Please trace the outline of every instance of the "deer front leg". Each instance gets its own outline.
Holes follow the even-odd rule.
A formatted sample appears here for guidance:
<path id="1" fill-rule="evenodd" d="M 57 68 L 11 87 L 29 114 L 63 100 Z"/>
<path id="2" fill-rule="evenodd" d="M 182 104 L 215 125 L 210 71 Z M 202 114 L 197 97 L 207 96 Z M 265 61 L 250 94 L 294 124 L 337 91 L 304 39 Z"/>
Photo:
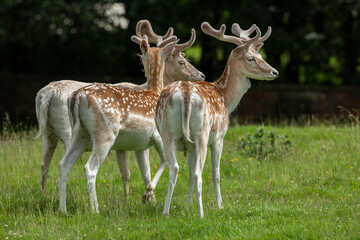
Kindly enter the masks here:
<path id="1" fill-rule="evenodd" d="M 149 149 L 147 149 L 143 151 L 135 151 L 135 154 L 138 165 L 141 171 L 145 187 L 149 186 L 148 185 L 151 181 L 151 173 L 149 161 Z M 156 202 L 155 196 L 154 195 L 154 191 L 147 191 L 143 194 L 142 198 L 144 203 L 152 202 Z"/>
<path id="2" fill-rule="evenodd" d="M 137 162 L 142 174 L 143 180 L 146 187 L 150 182 L 151 180 L 151 173 L 149 161 L 149 151 L 148 149 L 144 151 L 135 151 L 135 154 Z"/>
<path id="3" fill-rule="evenodd" d="M 159 167 L 154 177 L 148 185 L 147 185 L 145 193 L 143 195 L 143 201 L 149 197 L 154 195 L 154 191 L 159 180 L 167 164 L 167 162 L 165 158 L 163 144 L 162 140 L 159 134 L 156 134 L 155 138 L 154 139 L 154 144 L 157 151 L 160 157 L 161 162 L 160 163 Z"/>
<path id="4" fill-rule="evenodd" d="M 129 190 L 130 172 L 128 162 L 128 156 L 127 151 L 123 151 L 117 150 L 116 152 L 116 156 L 120 171 L 121 172 L 124 189 L 124 194 L 126 199 L 128 198 L 129 194 Z"/>
<path id="5" fill-rule="evenodd" d="M 212 170 L 212 174 L 215 191 L 217 203 L 218 207 L 221 209 L 223 208 L 223 204 L 221 195 L 220 186 L 220 161 L 222 152 L 223 144 L 223 138 L 221 138 L 213 144 L 212 143 L 211 150 L 211 156 Z"/>

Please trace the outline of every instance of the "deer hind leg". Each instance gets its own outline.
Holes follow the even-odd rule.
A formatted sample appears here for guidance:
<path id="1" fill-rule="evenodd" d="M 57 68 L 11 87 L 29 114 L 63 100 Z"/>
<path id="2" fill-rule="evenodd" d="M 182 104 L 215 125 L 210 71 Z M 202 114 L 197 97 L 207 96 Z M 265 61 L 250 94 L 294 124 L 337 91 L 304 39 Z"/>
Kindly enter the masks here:
<path id="1" fill-rule="evenodd" d="M 195 172 L 195 151 L 190 151 L 192 152 L 187 152 L 187 156 L 189 171 L 189 185 L 188 200 L 188 204 L 189 208 L 191 206 L 192 198 L 192 194 L 195 184 L 194 174 Z"/>
<path id="2" fill-rule="evenodd" d="M 83 140 L 77 134 L 71 142 L 69 147 L 59 165 L 59 190 L 60 206 L 60 210 L 61 212 L 66 214 L 67 213 L 66 202 L 66 182 L 71 169 L 72 169 L 78 159 L 85 150 L 85 144 Z"/>
<path id="3" fill-rule="evenodd" d="M 98 207 L 98 203 L 96 193 L 96 177 L 99 169 L 106 157 L 115 140 L 115 134 L 109 132 L 106 136 L 106 140 L 98 139 L 93 142 L 93 147 L 92 152 L 88 161 L 85 166 L 85 172 L 87 183 L 88 192 L 89 194 L 90 204 L 92 212 L 99 213 Z"/>
<path id="4" fill-rule="evenodd" d="M 202 173 L 204 165 L 206 159 L 207 147 L 207 141 L 208 137 L 206 135 L 205 137 L 201 137 L 200 139 L 195 141 L 194 151 L 195 153 L 195 166 L 194 177 L 196 196 L 197 198 L 198 210 L 200 218 L 204 218 L 202 199 Z"/>
<path id="5" fill-rule="evenodd" d="M 49 167 L 58 142 L 57 138 L 47 132 L 42 136 L 43 148 L 44 150 L 43 157 L 41 165 L 41 179 L 42 191 L 45 196 L 46 192 L 46 182 L 48 175 Z"/>
<path id="6" fill-rule="evenodd" d="M 165 155 L 167 162 L 169 165 L 169 186 L 167 195 L 164 207 L 163 214 L 167 216 L 169 215 L 170 205 L 171 200 L 174 189 L 176 182 L 179 169 L 179 166 L 176 159 L 176 147 L 177 143 L 176 139 L 172 139 L 168 141 L 164 141 L 165 142 L 167 147 L 164 149 Z M 163 139 L 164 140 L 164 136 Z"/>
<path id="7" fill-rule="evenodd" d="M 129 188 L 130 176 L 130 172 L 128 162 L 128 156 L 127 151 L 123 151 L 117 150 L 116 152 L 116 156 L 119 167 L 122 177 L 124 189 L 124 194 L 126 199 L 128 198 L 129 194 Z"/>
<path id="8" fill-rule="evenodd" d="M 223 139 L 221 138 L 212 145 L 211 150 L 211 156 L 212 170 L 212 174 L 215 191 L 217 203 L 218 207 L 222 210 L 223 206 L 220 188 L 220 161 L 222 152 L 223 144 Z"/>

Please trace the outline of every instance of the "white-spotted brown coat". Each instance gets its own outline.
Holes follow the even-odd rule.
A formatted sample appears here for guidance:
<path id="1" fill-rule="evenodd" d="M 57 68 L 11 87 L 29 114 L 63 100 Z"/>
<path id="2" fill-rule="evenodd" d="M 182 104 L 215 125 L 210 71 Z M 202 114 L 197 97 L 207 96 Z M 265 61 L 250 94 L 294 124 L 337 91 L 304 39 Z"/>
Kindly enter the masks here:
<path id="1" fill-rule="evenodd" d="M 69 147 L 59 165 L 60 174 L 59 183 L 60 211 L 66 214 L 66 180 L 71 169 L 81 154 L 89 148 L 91 151 L 91 155 L 85 166 L 85 171 L 90 201 L 91 210 L 94 212 L 99 212 L 95 184 L 98 171 L 110 149 L 123 150 L 130 150 L 142 152 L 154 144 L 163 162 L 164 160 L 162 142 L 155 125 L 154 114 L 156 103 L 160 93 L 163 88 L 163 77 L 165 65 L 165 59 L 169 57 L 176 43 L 176 37 L 169 39 L 169 44 L 162 48 L 150 48 L 146 37 L 142 39 L 135 38 L 143 54 L 142 59 L 148 82 L 149 90 L 133 90 L 118 88 L 114 86 L 106 84 L 94 84 L 75 91 L 68 100 L 69 114 L 72 127 L 72 139 Z M 150 179 L 150 168 L 139 168 L 148 170 L 143 175 L 146 179 Z"/>
<path id="2" fill-rule="evenodd" d="M 188 203 L 191 203 L 192 190 L 195 186 L 199 216 L 204 217 L 202 201 L 202 172 L 206 158 L 207 146 L 210 146 L 211 150 L 212 173 L 218 207 L 223 208 L 220 190 L 220 160 L 223 144 L 223 140 L 228 127 L 229 115 L 236 107 L 250 86 L 249 78 L 260 80 L 272 80 L 278 76 L 277 71 L 264 61 L 258 52 L 263 42 L 270 35 L 269 31 L 260 39 L 261 32 L 256 25 L 244 33 L 239 27 L 234 27 L 234 32 L 247 36 L 256 29 L 256 36 L 251 39 L 224 35 L 225 27 L 224 24 L 218 32 L 207 23 L 203 23 L 201 27 L 204 32 L 221 40 L 237 44 L 236 48 L 231 52 L 224 71 L 220 78 L 214 83 L 204 82 L 176 82 L 168 85 L 162 92 L 158 101 L 155 114 L 155 120 L 164 145 L 165 158 L 169 166 L 169 186 L 164 208 L 163 214 L 169 215 L 171 199 L 178 175 L 179 167 L 176 158 L 176 151 L 187 151 L 189 170 L 189 184 Z M 162 171 L 161 167 L 166 165 L 161 164 L 158 171 Z M 154 190 L 150 186 L 147 190 Z"/>

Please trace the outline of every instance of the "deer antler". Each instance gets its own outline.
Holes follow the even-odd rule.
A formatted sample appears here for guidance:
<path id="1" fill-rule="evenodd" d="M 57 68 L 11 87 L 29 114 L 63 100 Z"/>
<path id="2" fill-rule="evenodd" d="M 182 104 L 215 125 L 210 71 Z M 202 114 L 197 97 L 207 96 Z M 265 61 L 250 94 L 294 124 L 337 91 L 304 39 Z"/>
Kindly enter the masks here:
<path id="1" fill-rule="evenodd" d="M 176 36 L 172 36 L 170 37 L 165 40 L 164 40 L 157 44 L 157 47 L 162 48 L 164 47 L 171 42 L 177 41 L 178 40 Z"/>
<path id="2" fill-rule="evenodd" d="M 249 36 L 256 28 L 256 25 L 254 24 L 247 30 L 242 30 L 239 25 L 240 24 L 234 23 L 232 26 L 232 33 L 235 35 L 239 36 L 239 37 L 247 40 L 250 39 Z M 260 38 L 256 43 L 256 44 L 260 44 L 262 43 L 270 36 L 271 32 L 271 27 L 269 26 L 267 31 L 265 35 Z"/>
<path id="3" fill-rule="evenodd" d="M 234 35 L 238 36 L 243 39 L 247 40 L 251 39 L 249 37 L 253 32 L 256 28 L 257 27 L 254 23 L 248 30 L 242 30 L 239 25 L 240 24 L 234 23 L 232 26 L 231 30 Z"/>
<path id="4" fill-rule="evenodd" d="M 149 43 L 156 44 L 157 44 L 157 46 L 167 39 L 173 36 L 173 28 L 170 27 L 167 32 L 164 36 L 162 36 L 155 34 L 149 21 L 147 20 L 141 20 L 137 23 L 136 30 L 136 35 L 141 38 L 143 35 L 147 35 L 149 39 Z"/>
<path id="5" fill-rule="evenodd" d="M 143 21 L 144 20 L 139 20 L 136 26 L 136 37 L 137 35 L 140 39 L 142 36 L 140 32 L 140 27 Z"/>
<path id="6" fill-rule="evenodd" d="M 168 44 L 172 42 L 173 42 L 177 41 L 177 37 L 176 36 L 172 36 L 163 41 L 159 44 L 158 45 L 157 47 L 161 48 L 166 46 Z M 140 45 L 141 45 L 141 41 L 144 40 L 149 44 L 148 37 L 149 36 L 145 35 L 141 38 L 137 36 L 133 35 L 131 38 L 132 41 Z"/>
<path id="7" fill-rule="evenodd" d="M 144 35 L 142 38 L 137 36 L 133 35 L 131 38 L 132 41 L 140 45 L 142 40 L 145 40 L 148 44 L 148 39 L 147 35 Z"/>
<path id="8" fill-rule="evenodd" d="M 242 45 L 244 44 L 244 40 L 238 37 L 237 37 L 226 35 L 224 33 L 226 29 L 226 28 L 225 24 L 222 24 L 219 30 L 216 30 L 210 26 L 210 24 L 206 22 L 204 22 L 201 24 L 201 28 L 203 32 L 218 39 L 222 41 L 233 43 L 237 45 Z"/>
<path id="9" fill-rule="evenodd" d="M 244 40 L 245 45 L 250 46 L 251 44 L 255 44 L 256 42 L 256 45 L 259 40 L 261 35 L 261 32 L 259 28 L 257 27 L 255 28 L 256 34 L 254 38 L 250 38 L 249 40 Z"/>
<path id="10" fill-rule="evenodd" d="M 191 36 L 188 42 L 181 44 L 177 44 L 175 47 L 174 55 L 179 53 L 180 52 L 181 52 L 191 47 L 194 43 L 196 39 L 196 33 L 195 29 L 192 29 L 191 32 Z"/>
<path id="11" fill-rule="evenodd" d="M 226 28 L 224 24 L 222 24 L 220 29 L 216 30 L 210 26 L 210 24 L 206 22 L 203 22 L 201 26 L 202 31 L 207 34 L 216 38 L 222 41 L 233 43 L 239 46 L 244 44 L 248 46 L 252 44 L 254 44 L 258 45 L 257 50 L 259 50 L 262 45 L 262 41 L 263 42 L 270 36 L 271 32 L 271 27 L 269 26 L 266 34 L 262 37 L 259 36 L 261 36 L 261 32 L 259 28 L 254 24 L 247 30 L 242 30 L 239 25 L 239 24 L 236 23 L 232 25 L 232 32 L 233 34 L 238 36 L 238 37 L 226 35 L 224 33 Z M 256 35 L 253 39 L 249 37 L 254 30 L 256 31 Z"/>
<path id="12" fill-rule="evenodd" d="M 249 36 L 255 30 L 256 26 L 254 23 L 248 30 L 242 30 L 239 25 L 240 24 L 234 23 L 232 26 L 232 32 L 234 35 L 238 35 L 240 38 L 247 39 L 247 40 L 250 39 Z M 264 41 L 270 36 L 271 32 L 271 27 L 269 26 L 267 31 L 265 35 L 260 38 L 259 39 L 256 43 L 257 47 L 256 48 L 257 52 L 260 49 L 263 44 Z"/>
<path id="13" fill-rule="evenodd" d="M 258 40 L 258 43 L 262 43 L 263 42 L 270 36 L 272 29 L 269 25 L 266 33 L 266 34 Z"/>
<path id="14" fill-rule="evenodd" d="M 176 38 L 172 38 L 172 39 L 168 41 L 166 40 L 170 38 L 174 35 L 174 31 L 172 27 L 169 28 L 167 32 L 164 36 L 160 36 L 154 33 L 151 24 L 148 20 L 141 20 L 137 23 L 136 30 L 136 34 L 140 39 L 143 35 L 147 35 L 149 38 L 149 43 L 156 44 L 157 44 L 157 47 L 163 47 L 169 43 L 170 42 L 176 41 Z M 193 28 L 191 31 L 191 36 L 188 42 L 181 44 L 176 44 L 174 52 L 174 54 L 178 53 L 187 49 L 193 45 L 195 41 L 196 37 L 196 32 Z"/>

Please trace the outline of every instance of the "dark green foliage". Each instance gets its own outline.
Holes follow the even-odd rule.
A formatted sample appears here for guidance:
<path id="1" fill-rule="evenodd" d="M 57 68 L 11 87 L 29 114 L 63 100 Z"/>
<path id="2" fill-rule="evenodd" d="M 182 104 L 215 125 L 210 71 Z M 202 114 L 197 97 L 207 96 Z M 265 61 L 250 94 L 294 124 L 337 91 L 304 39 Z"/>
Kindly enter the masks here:
<path id="1" fill-rule="evenodd" d="M 240 150 L 247 156 L 253 158 L 261 160 L 263 159 L 267 159 L 271 156 L 275 156 L 283 155 L 287 153 L 291 146 L 291 141 L 287 134 L 284 135 L 278 134 L 274 131 L 270 130 L 265 131 L 263 126 L 257 129 L 255 133 L 249 133 L 241 138 L 239 146 Z"/>
<path id="2" fill-rule="evenodd" d="M 136 22 L 141 19 L 150 19 L 156 32 L 164 34 L 169 26 L 175 27 L 175 34 L 183 41 L 188 40 L 191 28 L 197 29 L 197 40 L 195 44 L 196 54 L 191 50 L 186 53 L 193 58 L 195 65 L 207 75 L 207 79 L 212 81 L 220 75 L 226 62 L 227 57 L 234 46 L 228 43 L 223 43 L 202 33 L 199 26 L 203 21 L 207 21 L 217 28 L 223 23 L 227 25 L 227 33 L 230 33 L 231 24 L 237 22 L 245 29 L 256 23 L 264 33 L 268 25 L 273 27 L 273 34 L 266 42 L 262 52 L 270 64 L 279 70 L 280 76 L 276 83 L 309 83 L 338 85 L 342 84 L 355 85 L 360 81 L 359 43 L 360 39 L 360 2 L 344 0 L 318 1 L 311 0 L 299 1 L 252 1 L 182 0 L 178 1 L 158 0 L 142 0 L 120 1 L 125 7 L 125 11 L 121 16 L 128 20 L 128 28 L 122 28 L 111 23 L 103 11 L 99 11 L 97 6 L 104 6 L 118 2 L 110 0 L 86 1 L 48 0 L 2 0 L 0 4 L 0 50 L 2 57 L 0 61 L 0 74 L 17 74 L 82 75 L 125 75 L 135 77 L 142 76 L 135 53 L 139 52 L 138 46 L 129 40 L 134 33 Z M 101 25 L 100 22 L 112 25 L 111 29 Z"/>

